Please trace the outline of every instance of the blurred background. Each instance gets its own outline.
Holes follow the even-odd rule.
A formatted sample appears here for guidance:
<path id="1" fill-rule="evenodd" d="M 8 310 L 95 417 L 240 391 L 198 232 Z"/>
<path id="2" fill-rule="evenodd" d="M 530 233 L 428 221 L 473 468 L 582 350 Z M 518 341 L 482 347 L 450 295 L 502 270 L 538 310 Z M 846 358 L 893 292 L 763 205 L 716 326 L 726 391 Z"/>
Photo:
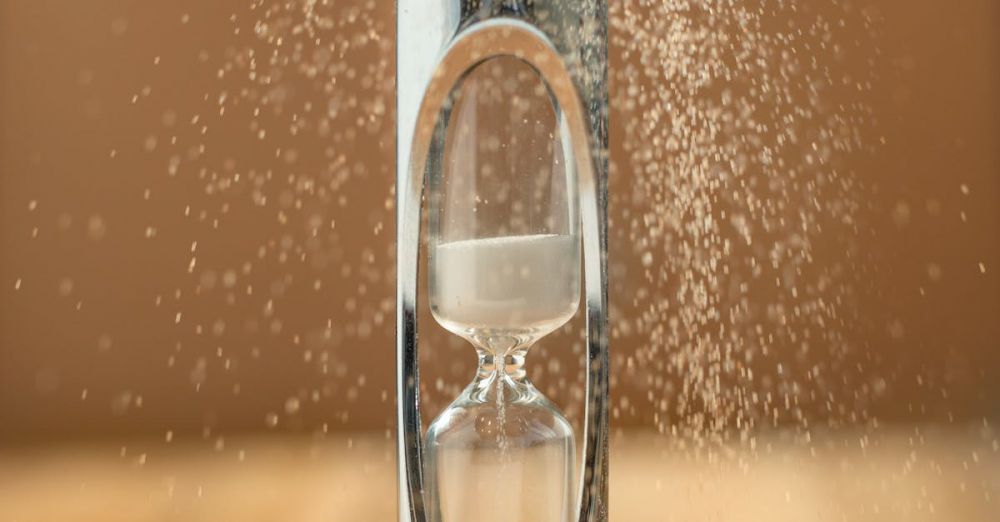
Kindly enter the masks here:
<path id="1" fill-rule="evenodd" d="M 394 4 L 375 0 L 0 1 L 0 520 L 392 520 L 394 328 Z M 611 8 L 611 275 L 613 391 L 612 516 L 620 520 L 991 520 L 1000 508 L 1000 130 L 1000 5 L 990 0 L 945 3 L 888 1 L 813 5 L 727 1 L 720 11 L 768 13 L 756 19 L 719 19 L 697 1 L 680 10 L 653 2 L 625 2 Z M 773 84 L 789 100 L 755 106 L 773 122 L 745 146 L 751 152 L 783 128 L 803 129 L 772 168 L 792 176 L 747 168 L 707 200 L 712 185 L 687 185 L 683 160 L 717 153 L 702 142 L 669 142 L 679 129 L 723 143 L 752 133 L 700 101 L 757 96 Z M 582 323 L 579 317 L 531 353 L 528 373 L 576 424 L 580 419 Z M 426 420 L 432 418 L 472 377 L 476 357 L 465 343 L 442 332 L 425 312 L 421 322 Z M 714 29 L 727 50 L 750 41 L 764 75 L 689 89 L 703 54 L 654 54 L 658 40 L 682 49 L 708 44 L 695 28 Z M 713 239 L 744 245 L 715 251 L 690 230 L 703 201 L 712 201 Z M 657 116 L 685 113 L 680 99 L 703 111 L 700 120 L 662 122 Z M 723 130 L 699 135 L 717 118 Z M 687 21 L 679 34 L 669 20 Z"/>

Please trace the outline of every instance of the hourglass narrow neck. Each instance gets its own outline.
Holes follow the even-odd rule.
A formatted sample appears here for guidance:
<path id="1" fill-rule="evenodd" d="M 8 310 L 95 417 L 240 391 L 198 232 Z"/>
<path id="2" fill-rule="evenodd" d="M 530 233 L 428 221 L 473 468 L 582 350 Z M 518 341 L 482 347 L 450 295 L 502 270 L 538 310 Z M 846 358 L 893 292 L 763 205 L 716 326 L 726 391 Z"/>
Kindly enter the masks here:
<path id="1" fill-rule="evenodd" d="M 526 379 L 526 373 L 524 369 L 524 363 L 526 358 L 527 348 L 520 348 L 503 355 L 496 355 L 484 350 L 478 350 L 479 360 L 479 365 L 477 371 L 477 378 L 481 379 L 490 377 L 497 373 L 516 382 L 521 381 Z"/>
<path id="2" fill-rule="evenodd" d="M 503 354 L 497 354 L 481 348 L 477 348 L 478 356 L 478 366 L 475 378 L 467 391 L 469 398 L 475 402 L 495 402 L 499 399 L 503 402 L 518 402 L 535 399 L 537 392 L 527 377 L 524 366 L 528 346 L 515 348 Z"/>
<path id="3" fill-rule="evenodd" d="M 474 17 L 486 18 L 486 17 L 527 15 L 532 8 L 532 4 L 526 0 L 463 0 L 462 11 L 463 19 L 468 19 Z"/>

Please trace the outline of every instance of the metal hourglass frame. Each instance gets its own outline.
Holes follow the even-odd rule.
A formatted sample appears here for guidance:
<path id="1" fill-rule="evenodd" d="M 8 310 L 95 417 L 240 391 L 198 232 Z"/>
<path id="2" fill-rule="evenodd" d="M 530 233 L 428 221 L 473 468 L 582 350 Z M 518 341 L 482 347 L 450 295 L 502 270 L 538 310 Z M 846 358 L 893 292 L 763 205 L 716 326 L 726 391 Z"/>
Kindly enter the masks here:
<path id="1" fill-rule="evenodd" d="M 423 430 L 419 410 L 419 381 L 417 327 L 417 290 L 422 202 L 434 144 L 441 140 L 443 124 L 438 118 L 454 86 L 477 65 L 493 57 L 514 56 L 533 68 L 548 86 L 559 110 L 560 127 L 577 176 L 582 240 L 587 343 L 585 413 L 579 493 L 579 522 L 607 521 L 608 515 L 608 427 L 607 254 L 607 10 L 605 0 L 398 0 L 397 5 L 397 461 L 399 522 L 425 522 L 422 436 Z"/>

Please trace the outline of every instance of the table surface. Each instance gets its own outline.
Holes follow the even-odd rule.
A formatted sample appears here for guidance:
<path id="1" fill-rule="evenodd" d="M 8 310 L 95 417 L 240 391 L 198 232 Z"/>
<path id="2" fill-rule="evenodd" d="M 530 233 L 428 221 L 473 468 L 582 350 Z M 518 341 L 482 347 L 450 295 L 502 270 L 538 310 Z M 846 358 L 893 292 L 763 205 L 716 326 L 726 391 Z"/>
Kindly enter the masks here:
<path id="1" fill-rule="evenodd" d="M 910 429 L 871 435 L 840 434 L 807 443 L 786 441 L 787 437 L 763 437 L 738 447 L 683 449 L 665 437 L 641 433 L 618 434 L 612 447 L 611 516 L 617 522 L 674 520 L 679 521 L 996 521 L 1000 508 L 1000 444 L 991 429 L 942 431 Z M 239 437 L 190 442 L 134 441 L 129 444 L 51 445 L 0 449 L 0 521 L 188 521 L 394 521 L 395 495 L 392 443 L 384 434 L 359 434 L 309 438 L 283 437 Z"/>

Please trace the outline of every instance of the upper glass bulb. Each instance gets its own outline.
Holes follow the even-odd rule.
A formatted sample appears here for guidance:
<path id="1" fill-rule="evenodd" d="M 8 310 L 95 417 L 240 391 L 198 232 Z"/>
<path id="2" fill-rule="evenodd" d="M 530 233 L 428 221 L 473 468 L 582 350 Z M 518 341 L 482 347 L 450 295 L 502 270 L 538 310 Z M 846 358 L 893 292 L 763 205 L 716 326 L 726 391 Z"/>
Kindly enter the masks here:
<path id="1" fill-rule="evenodd" d="M 547 86 L 530 66 L 512 56 L 492 59 L 471 70 L 453 95 L 444 135 L 439 177 L 432 176 L 430 199 L 430 304 L 434 317 L 444 327 L 498 356 L 515 347 L 524 347 L 568 321 L 576 312 L 580 296 L 580 253 L 576 207 L 575 180 L 563 149 L 557 109 L 553 104 Z"/>

